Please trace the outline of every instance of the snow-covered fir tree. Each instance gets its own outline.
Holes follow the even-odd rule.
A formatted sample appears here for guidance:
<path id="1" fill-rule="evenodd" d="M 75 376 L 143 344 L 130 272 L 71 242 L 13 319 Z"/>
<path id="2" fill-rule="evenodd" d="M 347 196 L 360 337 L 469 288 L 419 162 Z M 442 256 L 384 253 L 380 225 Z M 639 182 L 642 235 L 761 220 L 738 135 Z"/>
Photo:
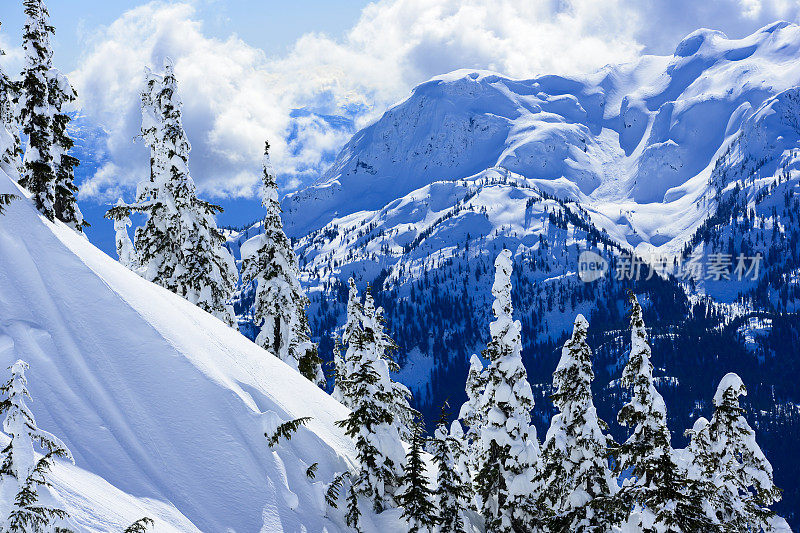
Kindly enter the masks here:
<path id="1" fill-rule="evenodd" d="M 774 485 L 772 467 L 755 440 L 755 433 L 743 416 L 744 411 L 739 402 L 739 398 L 746 395 L 747 391 L 740 377 L 734 373 L 729 373 L 722 378 L 713 399 L 716 410 L 708 423 L 698 422 L 690 433 L 692 438 L 689 448 L 692 455 L 693 472 L 712 484 L 712 489 L 708 491 L 711 506 L 717 514 L 720 522 L 730 531 L 761 531 L 788 530 L 784 520 L 767 507 L 781 499 L 781 491 Z"/>
<path id="2" fill-rule="evenodd" d="M 379 351 L 380 344 L 375 342 L 374 324 L 364 325 L 374 320 L 374 313 L 363 310 L 367 307 L 359 301 L 355 282 L 350 278 L 350 297 L 348 307 L 348 320 L 342 340 L 347 348 L 344 363 L 344 372 L 340 373 L 339 390 L 351 412 L 345 420 L 337 422 L 354 441 L 360 466 L 358 471 L 350 476 L 352 493 L 357 496 L 348 498 L 348 524 L 353 527 L 357 526 L 359 496 L 368 499 L 377 513 L 395 504 L 395 496 L 402 476 L 405 453 L 402 444 L 396 390 L 389 371 L 389 362 Z"/>
<path id="3" fill-rule="evenodd" d="M 20 125 L 17 110 L 17 106 L 19 99 L 19 84 L 12 80 L 3 69 L 1 62 L 0 65 L 0 168 L 14 180 L 19 180 L 20 173 L 22 149 L 19 134 Z M 0 48 L 0 62 L 6 52 Z"/>
<path id="4" fill-rule="evenodd" d="M 531 423 L 530 412 L 534 405 L 532 393 L 522 361 L 521 324 L 512 318 L 511 277 L 513 265 L 511 251 L 503 249 L 495 260 L 496 273 L 492 293 L 495 298 L 492 309 L 496 319 L 490 325 L 491 340 L 483 354 L 491 362 L 487 369 L 485 389 L 481 398 L 481 408 L 484 413 L 478 442 L 479 468 L 476 479 L 476 489 L 488 531 L 529 530 L 537 517 L 532 504 L 537 491 L 534 481 L 540 465 L 540 450 L 535 428 Z"/>
<path id="5" fill-rule="evenodd" d="M 4 397 L 0 410 L 6 415 L 3 424 L 3 430 L 12 439 L 2 452 L 0 491 L 3 496 L 14 500 L 2 503 L 7 514 L 1 528 L 5 532 L 29 532 L 50 531 L 67 516 L 67 512 L 51 504 L 53 500 L 47 489 L 51 486 L 47 478 L 54 459 L 58 457 L 73 461 L 70 452 L 60 439 L 38 427 L 32 413 L 25 402 L 29 396 L 25 374 L 28 364 L 20 359 L 10 367 L 11 377 L 0 389 Z M 34 446 L 36 442 L 45 454 L 37 461 Z"/>
<path id="6" fill-rule="evenodd" d="M 334 389 L 332 393 L 333 397 L 352 410 L 357 398 L 349 388 L 352 382 L 351 377 L 360 363 L 366 345 L 364 341 L 362 325 L 363 317 L 363 308 L 354 279 L 350 277 L 348 281 L 349 287 L 346 322 L 342 336 L 342 344 L 346 351 L 343 358 L 341 354 L 341 347 L 337 345 L 338 351 L 338 357 L 334 354 L 334 361 L 336 365 L 336 373 Z"/>
<path id="7" fill-rule="evenodd" d="M 390 406 L 394 417 L 394 422 L 398 429 L 402 440 L 410 440 L 414 430 L 414 419 L 420 414 L 410 406 L 411 392 L 406 386 L 392 379 L 389 372 L 397 372 L 400 368 L 392 357 L 398 348 L 396 344 L 386 331 L 382 308 L 375 308 L 374 301 L 369 287 L 366 288 L 362 310 L 362 325 L 366 338 L 368 352 L 376 354 L 377 359 L 385 361 L 386 367 L 386 372 L 381 365 L 381 377 L 391 398 Z"/>
<path id="8" fill-rule="evenodd" d="M 434 495 L 438 516 L 437 525 L 437 531 L 441 533 L 458 533 L 466 530 L 467 526 L 465 512 L 471 499 L 471 486 L 469 477 L 464 476 L 466 456 L 460 422 L 454 419 L 448 431 L 448 420 L 446 408 L 444 405 L 430 444 L 432 459 L 437 468 L 436 481 L 436 487 Z"/>
<path id="9" fill-rule="evenodd" d="M 425 463 L 422 456 L 425 438 L 423 434 L 425 430 L 419 425 L 414 425 L 409 451 L 406 456 L 402 479 L 402 490 L 397 497 L 397 502 L 403 509 L 402 516 L 406 519 L 409 533 L 431 533 L 434 529 L 437 520 L 436 511 L 434 507 L 434 492 L 430 486 Z"/>
<path id="10" fill-rule="evenodd" d="M 269 143 L 266 143 L 262 166 L 263 176 L 263 192 L 262 203 L 266 210 L 263 233 L 254 237 L 253 250 L 247 257 L 243 257 L 242 278 L 245 282 L 255 281 L 257 285 L 253 314 L 255 320 L 261 327 L 256 342 L 302 373 L 305 377 L 321 386 L 326 383 L 316 345 L 310 341 L 310 329 L 306 311 L 309 301 L 299 281 L 300 272 L 296 255 L 289 239 L 284 233 L 276 179 L 269 157 Z"/>
<path id="11" fill-rule="evenodd" d="M 118 217 L 114 219 L 115 238 L 116 250 L 120 263 L 130 269 L 135 271 L 139 267 L 138 256 L 128 233 L 128 229 L 131 225 L 130 217 L 126 214 L 128 212 L 122 199 L 120 198 L 115 206 L 122 208 L 119 213 Z"/>
<path id="12" fill-rule="evenodd" d="M 71 119 L 64 106 L 75 101 L 77 97 L 75 92 L 65 75 L 55 68 L 51 68 L 48 74 L 48 100 L 52 110 L 53 142 L 52 148 L 53 166 L 55 178 L 55 199 L 54 208 L 56 217 L 78 231 L 82 231 L 83 227 L 87 225 L 77 204 L 76 196 L 78 189 L 74 182 L 74 168 L 79 165 L 79 160 L 69 153 L 75 145 L 67 130 Z"/>
<path id="13" fill-rule="evenodd" d="M 484 410 L 481 404 L 486 383 L 487 376 L 486 371 L 480 359 L 476 354 L 472 354 L 465 388 L 467 399 L 461 407 L 458 418 L 468 427 L 464 435 L 464 445 L 468 453 L 469 465 L 473 472 L 477 470 L 478 448 L 479 437 L 484 418 Z"/>
<path id="14" fill-rule="evenodd" d="M 624 443 L 615 449 L 613 453 L 618 473 L 630 474 L 619 494 L 620 508 L 630 513 L 626 521 L 629 531 L 668 532 L 712 531 L 714 527 L 703 509 L 702 482 L 690 479 L 686 470 L 682 467 L 671 445 L 671 437 L 667 425 L 666 406 L 662 396 L 655 388 L 653 381 L 653 366 L 641 306 L 633 292 L 629 293 L 631 340 L 631 346 L 628 360 L 622 374 L 622 385 L 632 391 L 631 399 L 618 412 L 619 423 L 632 429 L 632 433 Z"/>
<path id="15" fill-rule="evenodd" d="M 213 216 L 222 209 L 198 198 L 188 167 L 190 146 L 182 126 L 181 105 L 172 65 L 168 60 L 163 77 L 148 72 L 145 89 L 142 94 L 142 135 L 151 152 L 151 175 L 149 180 L 139 184 L 136 203 L 130 205 L 113 207 L 107 214 L 108 218 L 122 221 L 133 211 L 147 214 L 145 224 L 135 230 L 135 248 L 138 254 L 139 273 L 145 278 L 181 296 L 224 321 L 231 326 L 236 326 L 233 308 L 228 303 L 238 278 L 233 258 L 224 246 L 225 238 L 217 227 Z"/>
<path id="16" fill-rule="evenodd" d="M 333 368 L 333 388 L 331 392 L 332 397 L 341 403 L 344 403 L 344 400 L 341 385 L 346 372 L 343 354 L 342 353 L 342 344 L 338 335 L 333 335 L 333 347 L 332 351 L 333 359 L 331 363 Z"/>
<path id="17" fill-rule="evenodd" d="M 24 154 L 22 174 L 19 182 L 31 192 L 35 206 L 48 220 L 55 221 L 55 189 L 56 179 L 53 159 L 54 143 L 53 130 L 54 110 L 50 104 L 49 89 L 49 73 L 52 66 L 52 51 L 50 47 L 50 36 L 54 30 L 50 24 L 48 11 L 42 0 L 24 0 L 23 4 L 26 17 L 23 33 L 23 47 L 25 58 L 20 100 L 20 114 L 23 132 L 28 138 Z"/>
<path id="18" fill-rule="evenodd" d="M 592 398 L 591 383 L 594 377 L 591 358 L 592 354 L 587 342 L 588 321 L 581 315 L 575 318 L 573 333 L 562 349 L 562 354 L 553 377 L 553 392 L 551 396 L 558 413 L 553 417 L 542 448 L 543 465 L 540 477 L 541 488 L 540 507 L 550 513 L 546 521 L 547 531 L 573 532 L 603 531 L 616 520 L 613 498 L 617 485 L 608 466 L 606 455 L 610 442 L 605 433 L 607 426 L 598 416 Z"/>

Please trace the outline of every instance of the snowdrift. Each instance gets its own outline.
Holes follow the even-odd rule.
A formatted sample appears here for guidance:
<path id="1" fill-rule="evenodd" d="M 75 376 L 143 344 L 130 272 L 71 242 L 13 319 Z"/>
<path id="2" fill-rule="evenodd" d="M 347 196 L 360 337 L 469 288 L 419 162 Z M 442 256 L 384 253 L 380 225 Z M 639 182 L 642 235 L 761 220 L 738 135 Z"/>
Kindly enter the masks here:
<path id="1" fill-rule="evenodd" d="M 324 483 L 352 463 L 353 445 L 333 423 L 347 416 L 345 408 L 276 358 L 207 313 L 122 267 L 65 225 L 43 219 L 14 182 L 0 170 L 0 192 L 20 195 L 0 217 L 0 375 L 18 357 L 30 362 L 31 407 L 40 426 L 60 436 L 75 455 L 76 467 L 60 463 L 55 471 L 57 492 L 78 527 L 93 531 L 118 531 L 144 514 L 158 520 L 156 530 L 223 532 L 288 531 L 340 531 L 340 525 L 325 517 Z M 291 439 L 270 450 L 264 436 L 282 422 L 304 416 L 314 418 Z M 318 462 L 315 481 L 306 477 L 306 468 Z"/>

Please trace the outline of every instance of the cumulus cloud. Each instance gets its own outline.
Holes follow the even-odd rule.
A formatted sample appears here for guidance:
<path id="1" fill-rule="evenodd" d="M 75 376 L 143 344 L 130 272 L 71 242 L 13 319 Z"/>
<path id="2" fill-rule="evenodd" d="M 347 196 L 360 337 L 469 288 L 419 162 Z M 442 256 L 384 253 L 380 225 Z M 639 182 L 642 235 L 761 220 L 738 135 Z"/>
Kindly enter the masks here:
<path id="1" fill-rule="evenodd" d="M 608 63 L 630 61 L 643 52 L 669 53 L 682 36 L 700 26 L 709 26 L 739 37 L 776 18 L 798 20 L 800 8 L 793 0 L 718 0 L 714 2 L 642 0 L 384 0 L 367 5 L 356 24 L 339 40 L 315 32 L 302 36 L 282 57 L 271 57 L 234 36 L 224 40 L 208 37 L 192 3 L 149 3 L 128 12 L 88 40 L 89 52 L 72 78 L 80 93 L 83 113 L 108 132 L 100 170 L 82 185 L 82 197 L 107 197 L 146 176 L 147 151 L 135 138 L 139 127 L 138 94 L 145 64 L 159 68 L 167 55 L 173 58 L 184 104 L 184 122 L 193 147 L 191 169 L 200 189 L 213 196 L 249 196 L 257 189 L 260 153 L 264 139 L 271 139 L 274 163 L 287 191 L 307 183 L 319 174 L 356 127 L 363 126 L 405 95 L 414 85 L 439 74 L 461 68 L 488 69 L 523 78 L 546 72 L 573 74 L 595 70 Z"/>

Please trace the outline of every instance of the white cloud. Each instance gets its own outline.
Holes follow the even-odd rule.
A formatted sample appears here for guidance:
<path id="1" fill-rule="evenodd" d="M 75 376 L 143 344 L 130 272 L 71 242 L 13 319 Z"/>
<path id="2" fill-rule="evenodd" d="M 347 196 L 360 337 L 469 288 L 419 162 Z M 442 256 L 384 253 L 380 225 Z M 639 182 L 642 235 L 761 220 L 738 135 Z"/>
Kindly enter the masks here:
<path id="1" fill-rule="evenodd" d="M 798 19 L 800 8 L 793 0 L 717 0 L 713 2 L 645 0 L 384 0 L 366 6 L 354 27 L 339 41 L 320 34 L 305 34 L 281 57 L 271 57 L 233 36 L 224 41 L 206 36 L 192 3 L 149 3 L 126 13 L 87 42 L 90 51 L 72 78 L 79 91 L 84 113 L 108 131 L 107 164 L 82 187 L 82 196 L 105 196 L 104 191 L 116 193 L 120 185 L 132 184 L 146 175 L 147 154 L 142 144 L 132 142 L 139 129 L 138 92 L 145 65 L 160 67 L 166 55 L 175 60 L 187 131 L 193 146 L 191 169 L 201 190 L 213 196 L 246 196 L 253 193 L 258 179 L 258 163 L 264 139 L 271 139 L 274 162 L 287 188 L 296 187 L 318 174 L 331 154 L 345 143 L 349 134 L 311 113 L 292 114 L 293 109 L 306 108 L 321 114 L 350 115 L 360 127 L 405 95 L 415 85 L 435 75 L 460 68 L 483 68 L 522 78 L 546 72 L 569 74 L 590 71 L 609 63 L 631 60 L 643 51 L 670 53 L 681 37 L 699 26 L 715 27 L 738 37 L 776 18 Z"/>

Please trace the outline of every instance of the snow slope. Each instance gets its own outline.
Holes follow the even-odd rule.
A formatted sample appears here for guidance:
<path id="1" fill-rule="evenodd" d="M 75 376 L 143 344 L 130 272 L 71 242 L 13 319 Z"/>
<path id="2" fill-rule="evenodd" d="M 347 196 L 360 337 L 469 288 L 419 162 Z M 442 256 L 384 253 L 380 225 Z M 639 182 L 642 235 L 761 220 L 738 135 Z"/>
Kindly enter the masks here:
<path id="1" fill-rule="evenodd" d="M 346 417 L 346 409 L 277 359 L 215 318 L 165 290 L 143 280 L 106 256 L 81 236 L 60 223 L 53 224 L 40 217 L 16 184 L 0 171 L 0 192 L 22 195 L 0 217 L 0 370 L 20 357 L 30 362 L 29 380 L 33 410 L 39 425 L 61 437 L 75 455 L 77 468 L 59 464 L 57 488 L 67 508 L 90 530 L 108 530 L 88 522 L 120 524 L 144 514 L 169 521 L 176 530 L 193 531 L 188 521 L 201 531 L 341 531 L 339 518 L 325 518 L 324 483 L 352 463 L 352 444 L 333 423 Z M 314 418 L 289 441 L 270 451 L 263 433 L 272 432 L 278 423 L 303 416 Z M 306 477 L 307 466 L 319 462 L 315 481 Z"/>

